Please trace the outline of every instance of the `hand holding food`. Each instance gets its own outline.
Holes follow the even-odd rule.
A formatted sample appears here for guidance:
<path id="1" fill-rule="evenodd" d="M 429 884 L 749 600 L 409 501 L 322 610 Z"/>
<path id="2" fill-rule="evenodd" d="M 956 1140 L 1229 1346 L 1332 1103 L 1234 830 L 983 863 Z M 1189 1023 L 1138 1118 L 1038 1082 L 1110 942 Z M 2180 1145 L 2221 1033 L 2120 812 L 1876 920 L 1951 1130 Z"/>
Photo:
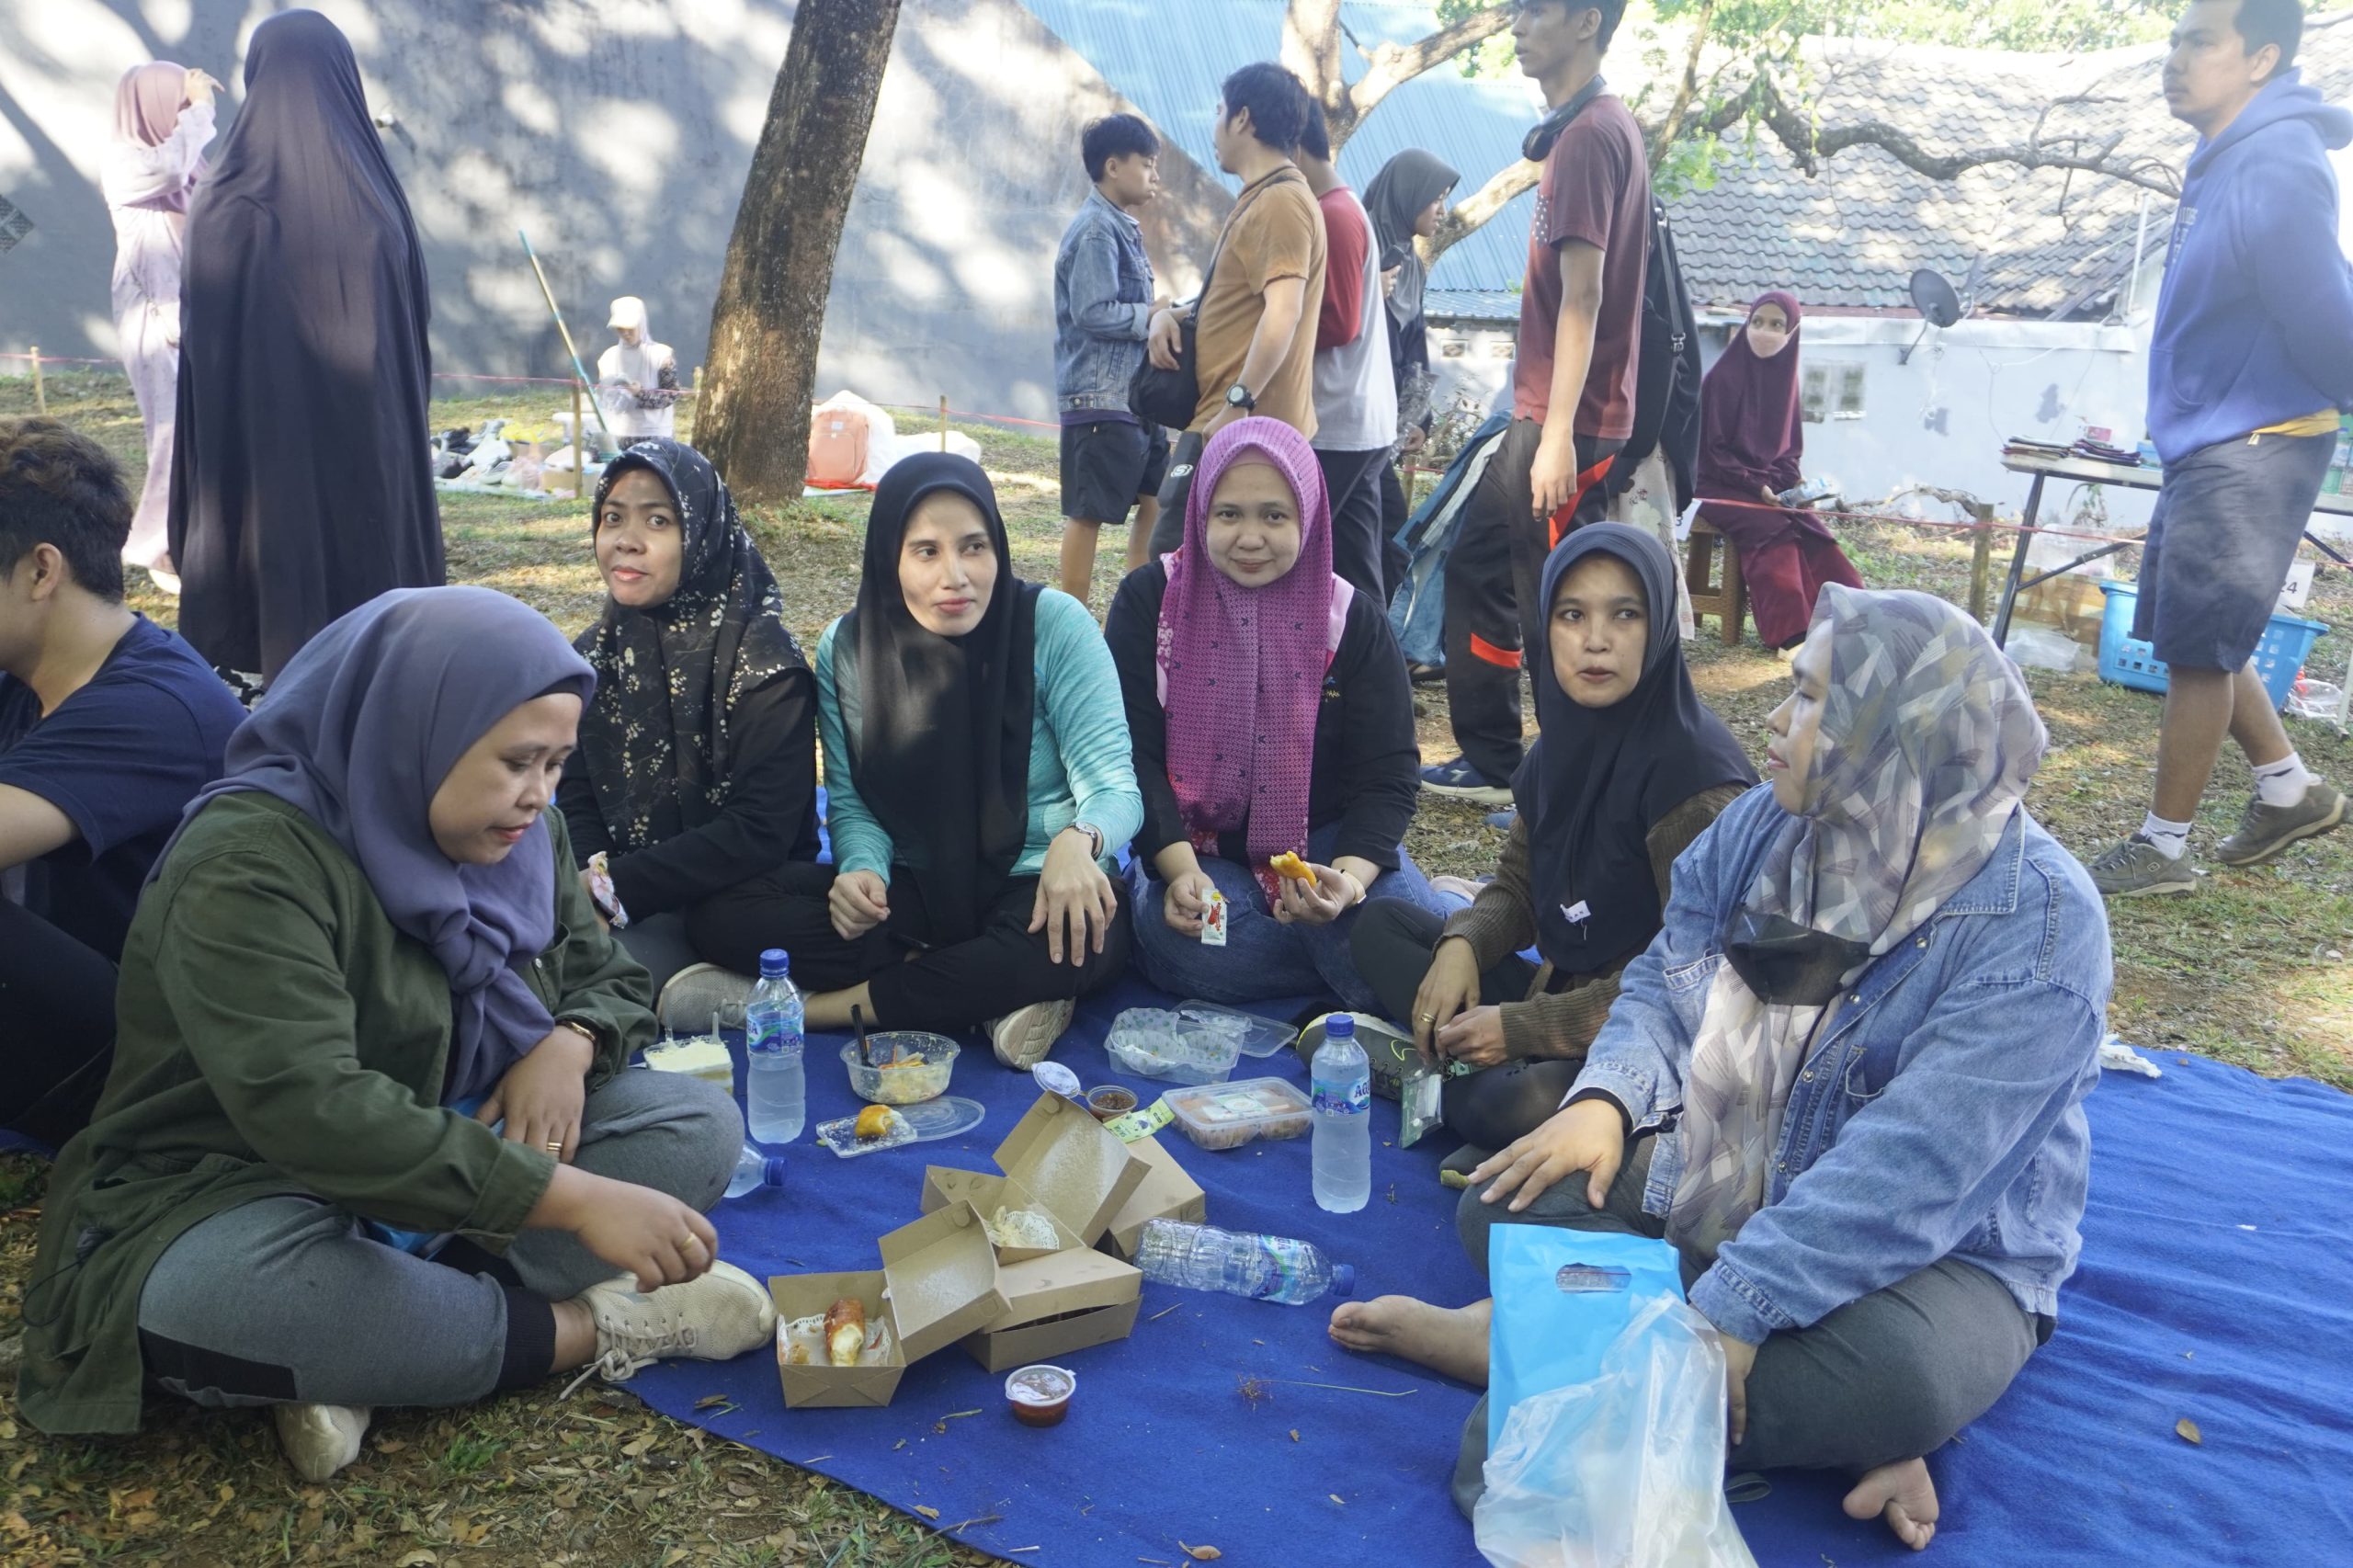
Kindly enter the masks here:
<path id="1" fill-rule="evenodd" d="M 1312 888 L 1319 882 L 1315 871 L 1298 853 L 1287 851 L 1273 856 L 1268 862 L 1270 868 L 1278 876 L 1287 880 L 1305 881 Z"/>

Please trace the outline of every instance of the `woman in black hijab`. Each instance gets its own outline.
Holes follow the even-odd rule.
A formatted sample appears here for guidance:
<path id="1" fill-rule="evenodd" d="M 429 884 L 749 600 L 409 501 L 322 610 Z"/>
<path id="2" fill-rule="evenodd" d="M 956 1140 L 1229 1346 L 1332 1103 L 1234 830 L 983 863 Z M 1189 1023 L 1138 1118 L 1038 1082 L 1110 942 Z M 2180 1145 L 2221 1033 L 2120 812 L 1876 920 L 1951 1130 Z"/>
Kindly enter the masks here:
<path id="1" fill-rule="evenodd" d="M 828 933 L 823 904 L 833 873 L 817 860 L 814 678 L 782 619 L 781 592 L 711 464 L 693 449 L 667 438 L 637 442 L 607 467 L 597 492 L 592 539 L 609 597 L 602 616 L 574 644 L 598 676 L 559 796 L 587 891 L 625 946 L 652 972 L 656 987 L 697 960 L 753 974 L 765 947 L 798 948 Z"/>
<path id="2" fill-rule="evenodd" d="M 217 668 L 273 678 L 317 630 L 387 589 L 441 585 L 445 560 L 428 466 L 428 293 L 423 257 L 408 206 L 370 118 L 356 61 L 347 40 L 323 15 L 297 9 L 267 19 L 254 32 L 244 69 L 245 98 L 188 210 L 169 547 L 185 585 L 178 630 Z"/>
<path id="3" fill-rule="evenodd" d="M 1620 524 L 1579 528 L 1551 553 L 1541 581 L 1548 611 L 1547 671 L 1535 682 L 1540 734 L 1513 782 L 1518 815 L 1496 875 L 1471 905 L 1442 923 L 1416 907 L 1368 906 L 1353 941 L 1358 969 L 1392 1017 L 1409 1020 L 1426 1059 L 1492 1071 L 1449 1080 L 1444 1103 L 1449 1128 L 1478 1148 L 1502 1148 L 1556 1111 L 1618 993 L 1619 973 L 1660 931 L 1674 861 L 1757 776 L 1738 742 L 1695 692 L 1681 653 L 1672 559 L 1653 535 Z M 1543 962 L 1534 968 L 1514 955 L 1534 942 Z"/>
<path id="4" fill-rule="evenodd" d="M 1000 1062 L 1025 1069 L 1045 1055 L 1070 1020 L 1075 997 L 1109 983 L 1125 964 L 1130 916 L 1110 854 L 1142 827 L 1142 810 L 1116 667 L 1086 606 L 1068 595 L 1016 579 L 994 491 L 977 464 L 948 454 L 919 454 L 892 465 L 875 492 L 856 608 L 826 631 L 816 657 L 831 831 L 837 874 L 829 902 L 836 945 L 814 951 L 807 1019 L 811 1028 L 842 1028 L 857 1005 L 869 1021 L 890 1028 L 957 1028 L 985 1019 Z"/>

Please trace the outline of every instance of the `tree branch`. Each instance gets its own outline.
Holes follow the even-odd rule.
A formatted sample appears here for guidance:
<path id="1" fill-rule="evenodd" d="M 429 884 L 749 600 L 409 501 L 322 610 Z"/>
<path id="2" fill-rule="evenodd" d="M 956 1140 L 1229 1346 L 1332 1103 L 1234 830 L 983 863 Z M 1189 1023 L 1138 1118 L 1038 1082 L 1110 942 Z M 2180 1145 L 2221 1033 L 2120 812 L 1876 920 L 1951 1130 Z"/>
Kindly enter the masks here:
<path id="1" fill-rule="evenodd" d="M 1675 98 L 1655 135 L 1649 140 L 1651 160 L 1654 165 L 1681 134 L 1684 123 L 1697 93 L 1699 74 L 1716 0 L 1706 0 L 1691 26 L 1691 39 Z"/>
<path id="2" fill-rule="evenodd" d="M 1335 80 L 1333 95 L 1324 100 L 1336 152 L 1367 115 L 1395 88 L 1508 28 L 1512 14 L 1510 6 L 1499 5 L 1479 9 L 1415 41 L 1404 45 L 1379 43 L 1367 51 L 1369 69 L 1354 85 L 1341 86 Z M 1317 0 L 1292 0 L 1290 10 L 1293 15 Z"/>
<path id="3" fill-rule="evenodd" d="M 1453 205 L 1442 220 L 1436 235 L 1423 244 L 1426 263 L 1433 266 L 1444 252 L 1491 220 L 1515 199 L 1536 185 L 1541 174 L 1541 164 L 1523 159 L 1496 172 L 1478 191 Z"/>

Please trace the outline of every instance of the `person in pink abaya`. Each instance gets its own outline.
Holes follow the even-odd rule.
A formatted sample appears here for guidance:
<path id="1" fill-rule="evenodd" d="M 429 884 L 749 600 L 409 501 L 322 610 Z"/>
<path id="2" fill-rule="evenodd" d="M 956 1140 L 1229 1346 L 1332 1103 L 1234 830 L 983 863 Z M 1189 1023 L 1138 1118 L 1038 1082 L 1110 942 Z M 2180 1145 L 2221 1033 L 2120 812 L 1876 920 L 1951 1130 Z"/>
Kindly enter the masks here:
<path id="1" fill-rule="evenodd" d="M 202 71 L 159 61 L 130 68 L 117 85 L 114 139 L 103 163 L 101 181 L 119 242 L 111 290 L 118 342 L 144 424 L 147 456 L 146 478 L 122 559 L 147 570 L 166 591 L 176 592 L 166 544 L 179 350 L 183 236 L 189 194 L 208 170 L 202 152 L 214 136 L 217 82 Z"/>
<path id="2" fill-rule="evenodd" d="M 1793 648 L 1806 638 L 1820 588 L 1828 582 L 1859 589 L 1863 583 L 1824 521 L 1807 510 L 1781 506 L 1777 495 L 1801 484 L 1803 449 L 1799 342 L 1802 313 L 1798 300 L 1784 290 L 1763 294 L 1703 381 L 1698 483 L 1701 517 L 1736 548 L 1759 641 L 1775 651 Z"/>

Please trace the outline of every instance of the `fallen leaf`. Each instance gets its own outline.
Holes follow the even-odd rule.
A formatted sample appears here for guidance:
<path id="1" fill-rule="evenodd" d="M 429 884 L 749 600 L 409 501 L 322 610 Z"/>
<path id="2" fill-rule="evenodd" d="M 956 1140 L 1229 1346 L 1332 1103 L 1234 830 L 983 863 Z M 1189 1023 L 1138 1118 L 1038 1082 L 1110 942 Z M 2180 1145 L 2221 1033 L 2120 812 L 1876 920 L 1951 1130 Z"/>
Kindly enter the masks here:
<path id="1" fill-rule="evenodd" d="M 1336 1494 L 1327 1494 L 1327 1496 L 1336 1505 L 1345 1506 L 1345 1500 Z"/>
<path id="2" fill-rule="evenodd" d="M 674 1546 L 666 1551 L 659 1561 L 659 1568 L 673 1568 L 673 1565 L 684 1561 L 689 1554 L 685 1547 Z"/>
<path id="3" fill-rule="evenodd" d="M 1190 1557 L 1197 1561 L 1212 1561 L 1222 1559 L 1222 1553 L 1221 1550 L 1208 1545 L 1195 1547 L 1179 1540 L 1180 1548 Z"/>
<path id="4" fill-rule="evenodd" d="M 655 1440 L 656 1434 L 648 1432 L 623 1447 L 620 1452 L 623 1457 L 635 1458 L 644 1455 L 651 1448 Z"/>
<path id="5" fill-rule="evenodd" d="M 1301 1441 L 1299 1430 L 1294 1428 L 1290 1430 L 1290 1438 L 1295 1443 Z"/>
<path id="6" fill-rule="evenodd" d="M 2198 1425 L 2192 1420 L 2184 1416 L 2176 1423 L 2175 1430 L 2181 1438 L 2195 1446 L 2202 1446 L 2202 1434 Z"/>
<path id="7" fill-rule="evenodd" d="M 696 1402 L 694 1408 L 700 1410 L 729 1405 L 733 1403 L 729 1396 L 722 1393 L 703 1397 Z"/>
<path id="8" fill-rule="evenodd" d="M 915 1506 L 915 1511 L 932 1520 L 936 1520 L 940 1517 L 938 1509 L 926 1506 L 918 1505 Z"/>
<path id="9" fill-rule="evenodd" d="M 893 1451 L 904 1449 L 906 1445 L 906 1439 L 903 1437 L 893 1444 Z"/>
<path id="10" fill-rule="evenodd" d="M 395 1568 L 436 1568 L 439 1562 L 438 1555 L 430 1550 L 417 1549 L 400 1558 L 395 1564 Z"/>
<path id="11" fill-rule="evenodd" d="M 408 1446 L 405 1440 L 395 1438 L 379 1440 L 374 1446 L 380 1453 L 398 1453 Z"/>

